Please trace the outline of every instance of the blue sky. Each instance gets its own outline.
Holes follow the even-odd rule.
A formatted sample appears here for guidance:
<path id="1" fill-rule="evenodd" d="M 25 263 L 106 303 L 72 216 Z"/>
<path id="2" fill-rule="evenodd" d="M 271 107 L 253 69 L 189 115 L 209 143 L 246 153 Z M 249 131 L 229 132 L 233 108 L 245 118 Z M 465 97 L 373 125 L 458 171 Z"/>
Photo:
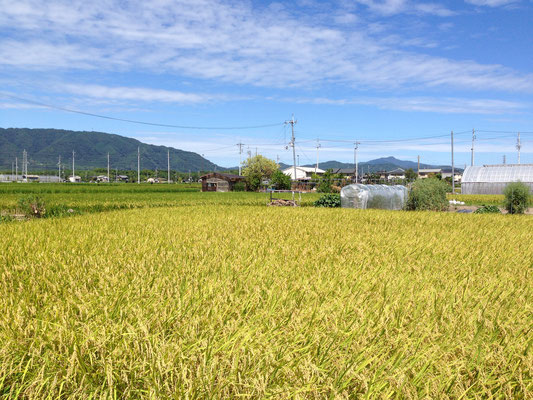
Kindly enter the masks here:
<path id="1" fill-rule="evenodd" d="M 533 162 L 533 0 L 469 0 L 448 2 L 404 0 L 297 0 L 289 2 L 222 0 L 157 0 L 146 2 L 103 0 L 86 1 L 70 0 L 0 0 L 0 126 L 105 131 L 196 152 L 225 167 L 239 164 L 238 141 L 245 144 L 244 149 L 292 164 L 292 151 L 285 149 L 291 133 L 282 123 L 295 113 L 296 149 L 302 165 L 316 161 L 316 139 L 320 140 L 319 160 L 353 161 L 353 142 L 358 139 L 360 161 L 392 155 L 399 158 L 437 164 L 450 163 L 450 143 L 447 134 L 456 131 L 456 164 L 470 164 L 471 130 L 476 128 L 476 163 L 500 163 L 504 154 L 508 163 L 517 161 L 516 132 L 522 132 L 522 162 Z M 55 110 L 20 100 L 20 98 L 60 107 L 119 118 L 173 125 L 208 127 L 240 127 L 273 124 L 279 125 L 257 129 L 184 129 L 126 123 Z"/>

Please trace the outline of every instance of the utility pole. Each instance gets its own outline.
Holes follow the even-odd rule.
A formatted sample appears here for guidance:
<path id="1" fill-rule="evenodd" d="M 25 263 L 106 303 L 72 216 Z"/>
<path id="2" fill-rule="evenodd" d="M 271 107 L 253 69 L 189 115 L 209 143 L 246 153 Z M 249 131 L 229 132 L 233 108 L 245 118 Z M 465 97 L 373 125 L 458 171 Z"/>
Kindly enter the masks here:
<path id="1" fill-rule="evenodd" d="M 239 176 L 241 175 L 242 171 L 242 154 L 243 150 L 242 149 L 244 144 L 240 142 L 236 145 L 239 147 Z"/>
<path id="2" fill-rule="evenodd" d="M 294 115 L 293 115 L 290 121 L 286 121 L 285 124 L 290 124 L 291 126 L 291 130 L 292 134 L 290 143 L 289 143 L 293 150 L 293 164 L 294 180 L 296 180 L 297 179 L 296 164 L 295 141 L 294 130 L 294 125 L 298 122 L 294 119 Z"/>
<path id="3" fill-rule="evenodd" d="M 58 161 L 58 181 L 61 182 L 61 157 L 59 154 Z"/>
<path id="4" fill-rule="evenodd" d="M 12 162 L 11 176 L 11 180 L 13 181 L 14 175 L 14 162 Z"/>
<path id="5" fill-rule="evenodd" d="M 360 142 L 356 141 L 354 144 L 354 164 L 355 168 L 354 171 L 355 179 L 355 183 L 358 183 L 358 165 L 357 152 Z"/>
<path id="6" fill-rule="evenodd" d="M 317 160 L 315 169 L 315 173 L 316 175 L 319 165 L 319 149 L 321 146 L 319 142 L 319 139 L 317 139 L 317 143 L 316 147 L 317 151 Z"/>
<path id="7" fill-rule="evenodd" d="M 23 151 L 23 166 L 22 164 L 23 172 L 23 177 L 25 176 L 27 180 L 27 161 L 27 153 L 25 149 Z"/>
<path id="8" fill-rule="evenodd" d="M 506 162 L 506 155 L 503 155 L 503 163 L 505 166 Z"/>
<path id="9" fill-rule="evenodd" d="M 521 163 L 520 158 L 521 144 L 520 136 L 520 132 L 518 132 L 518 134 L 516 148 L 518 151 L 518 164 L 520 164 Z"/>
<path id="10" fill-rule="evenodd" d="M 73 149 L 72 154 L 72 174 L 73 180 L 75 183 L 75 152 Z"/>
<path id="11" fill-rule="evenodd" d="M 15 179 L 18 183 L 18 157 L 16 157 L 15 160 Z"/>
<path id="12" fill-rule="evenodd" d="M 107 156 L 107 171 L 108 183 L 111 182 L 110 175 L 110 155 L 108 151 Z"/>
<path id="13" fill-rule="evenodd" d="M 472 139 L 471 156 L 471 166 L 474 166 L 474 144 L 476 137 L 475 133 L 475 129 L 472 129 Z"/>
<path id="14" fill-rule="evenodd" d="M 138 147 L 138 184 L 140 184 L 140 147 Z"/>
<path id="15" fill-rule="evenodd" d="M 167 151 L 167 169 L 168 167 L 167 180 L 170 185 L 170 153 L 168 149 Z"/>
<path id="16" fill-rule="evenodd" d="M 455 182 L 454 163 L 454 140 L 453 129 L 451 132 L 451 153 L 452 171 L 452 194 L 455 194 Z"/>
<path id="17" fill-rule="evenodd" d="M 418 155 L 417 158 L 418 159 L 417 164 L 417 175 L 419 178 L 420 174 L 420 155 Z"/>

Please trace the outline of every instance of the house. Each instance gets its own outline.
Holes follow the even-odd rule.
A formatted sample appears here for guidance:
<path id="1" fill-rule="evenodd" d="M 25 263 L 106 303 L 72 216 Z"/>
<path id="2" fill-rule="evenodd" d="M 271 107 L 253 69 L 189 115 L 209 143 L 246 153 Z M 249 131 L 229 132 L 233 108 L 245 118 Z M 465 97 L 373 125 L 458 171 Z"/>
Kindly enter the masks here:
<path id="1" fill-rule="evenodd" d="M 213 172 L 200 177 L 202 184 L 202 192 L 209 192 L 213 191 L 220 192 L 224 192 L 233 191 L 236 183 L 245 181 L 245 177 L 239 175 L 227 174 L 223 173 Z"/>
<path id="2" fill-rule="evenodd" d="M 436 176 L 438 174 L 442 174 L 442 169 L 440 168 L 430 168 L 428 169 L 419 169 L 418 176 L 423 179 L 425 178 L 432 177 Z"/>
<path id="3" fill-rule="evenodd" d="M 116 181 L 121 182 L 129 182 L 129 176 L 125 175 L 117 175 L 116 177 Z"/>
<path id="4" fill-rule="evenodd" d="M 405 179 L 405 170 L 401 168 L 397 168 L 387 172 L 387 180 L 404 179 Z"/>
<path id="5" fill-rule="evenodd" d="M 81 177 L 79 176 L 70 176 L 68 179 L 69 182 L 74 183 L 80 183 L 81 181 Z"/>
<path id="6" fill-rule="evenodd" d="M 441 173 L 442 179 L 450 178 L 451 180 L 452 174 L 451 168 L 448 169 L 443 169 Z M 457 171 L 454 171 L 454 177 L 455 177 L 454 181 L 457 182 L 461 182 L 462 178 L 462 173 Z"/>
<path id="7" fill-rule="evenodd" d="M 355 174 L 355 169 L 353 168 L 338 168 L 340 169 L 333 170 L 333 173 L 337 175 L 342 175 L 344 179 L 353 179 L 353 178 Z"/>
<path id="8" fill-rule="evenodd" d="M 38 182 L 39 180 L 39 176 L 37 175 L 22 175 L 22 181 L 25 182 Z"/>
<path id="9" fill-rule="evenodd" d="M 322 175 L 326 172 L 322 169 L 318 169 L 313 167 L 304 167 L 296 166 L 296 178 L 294 175 L 294 167 L 292 166 L 281 171 L 285 174 L 291 177 L 292 180 L 311 180 L 313 174 Z"/>
<path id="10" fill-rule="evenodd" d="M 97 176 L 95 180 L 100 183 L 107 182 L 105 183 L 109 182 L 109 177 L 104 175 L 100 175 L 98 176 Z"/>

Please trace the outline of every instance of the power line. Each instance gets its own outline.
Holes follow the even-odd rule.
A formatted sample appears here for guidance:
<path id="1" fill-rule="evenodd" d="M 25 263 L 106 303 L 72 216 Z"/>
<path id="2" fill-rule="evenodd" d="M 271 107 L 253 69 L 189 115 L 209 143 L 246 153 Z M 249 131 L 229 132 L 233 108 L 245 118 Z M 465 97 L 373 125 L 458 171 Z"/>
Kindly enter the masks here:
<path id="1" fill-rule="evenodd" d="M 165 124 L 134 120 L 120 118 L 103 115 L 81 111 L 63 107 L 48 104 L 12 95 L 0 91 L 0 93 L 4 96 L 29 103 L 52 109 L 94 117 L 117 121 L 139 124 L 153 126 L 184 129 L 207 130 L 236 130 L 255 129 L 279 126 L 283 125 L 283 123 L 264 124 L 265 125 L 245 126 L 221 127 L 191 126 L 181 125 Z"/>

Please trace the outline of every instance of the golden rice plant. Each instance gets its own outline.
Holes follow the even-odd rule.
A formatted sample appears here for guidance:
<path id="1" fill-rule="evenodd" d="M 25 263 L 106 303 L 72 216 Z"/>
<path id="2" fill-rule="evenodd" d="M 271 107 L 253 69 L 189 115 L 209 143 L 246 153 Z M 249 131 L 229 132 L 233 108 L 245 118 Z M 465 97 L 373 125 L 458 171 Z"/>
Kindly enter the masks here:
<path id="1" fill-rule="evenodd" d="M 7 399 L 80 398 L 272 398 L 279 399 L 366 398 L 531 398 L 533 391 L 532 371 L 533 281 L 533 220 L 529 217 L 334 209 L 248 207 L 202 204 L 179 207 L 148 208 L 0 225 L 3 240 L 0 265 L 0 396 Z"/>

